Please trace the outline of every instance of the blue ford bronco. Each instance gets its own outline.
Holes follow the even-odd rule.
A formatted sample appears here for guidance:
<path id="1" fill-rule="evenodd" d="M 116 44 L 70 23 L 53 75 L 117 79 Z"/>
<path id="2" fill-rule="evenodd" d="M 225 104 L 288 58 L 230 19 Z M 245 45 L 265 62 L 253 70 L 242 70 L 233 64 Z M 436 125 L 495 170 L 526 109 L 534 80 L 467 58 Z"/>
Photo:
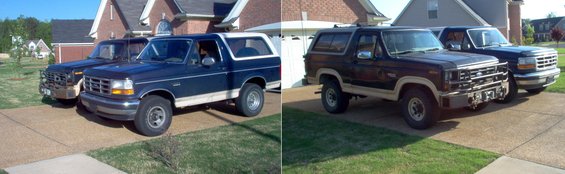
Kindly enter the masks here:
<path id="1" fill-rule="evenodd" d="M 39 92 L 44 95 L 55 99 L 61 103 L 67 105 L 75 104 L 78 98 L 79 92 L 82 91 L 83 71 L 88 68 L 120 62 L 129 61 L 132 57 L 136 57 L 146 45 L 149 40 L 145 38 L 134 38 L 130 39 L 122 39 L 101 41 L 91 53 L 86 60 L 83 60 L 51 65 L 44 71 L 40 72 L 40 77 Z"/>
<path id="2" fill-rule="evenodd" d="M 347 109 L 350 99 L 358 97 L 376 97 L 401 103 L 401 111 L 407 124 L 416 129 L 424 129 L 434 125 L 440 115 L 440 109 L 465 108 L 472 111 L 477 111 L 486 108 L 491 100 L 504 98 L 507 90 L 507 63 L 499 63 L 494 56 L 456 52 L 445 50 L 437 38 L 427 29 L 404 27 L 350 27 L 319 30 L 305 58 L 306 79 L 311 84 L 322 84 L 321 98 L 322 104 L 328 113 L 341 113 Z"/>
<path id="3" fill-rule="evenodd" d="M 514 46 L 508 42 L 504 36 L 494 27 L 460 26 L 455 27 L 446 27 L 440 31 L 438 37 L 444 46 L 451 50 L 463 52 L 474 53 L 488 55 L 497 57 L 500 62 L 508 62 L 509 70 L 509 92 L 504 99 L 496 100 L 494 102 L 507 103 L 513 100 L 517 93 L 518 89 L 525 89 L 528 93 L 537 94 L 543 91 L 548 86 L 555 83 L 560 74 L 560 70 L 557 66 L 558 57 L 556 49 L 526 46 Z"/>
<path id="4" fill-rule="evenodd" d="M 265 34 L 253 33 L 216 33 L 212 34 L 203 34 L 170 36 L 153 38 L 134 61 L 96 67 L 85 71 L 84 90 L 81 94 L 81 101 L 87 110 L 105 118 L 126 121 L 133 121 L 137 130 L 142 134 L 148 136 L 154 136 L 162 134 L 169 128 L 172 120 L 172 108 L 178 108 L 220 101 L 233 101 L 237 110 L 245 116 L 256 116 L 261 112 L 264 102 L 264 90 L 280 87 L 280 57 Z"/>

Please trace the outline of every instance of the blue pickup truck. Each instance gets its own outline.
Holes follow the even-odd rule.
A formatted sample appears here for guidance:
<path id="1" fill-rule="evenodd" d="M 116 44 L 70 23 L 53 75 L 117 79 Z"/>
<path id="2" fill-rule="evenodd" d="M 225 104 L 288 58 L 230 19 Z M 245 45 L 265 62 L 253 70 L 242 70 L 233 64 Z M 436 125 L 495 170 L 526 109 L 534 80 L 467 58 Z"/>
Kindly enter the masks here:
<path id="1" fill-rule="evenodd" d="M 555 83 L 560 74 L 560 70 L 557 66 L 558 57 L 556 49 L 526 46 L 512 46 L 499 31 L 495 27 L 473 26 L 458 26 L 456 27 L 446 27 L 442 29 L 434 28 L 438 33 L 438 37 L 444 46 L 451 50 L 464 52 L 475 53 L 494 56 L 498 58 L 500 62 L 508 62 L 510 74 L 509 83 L 509 91 L 505 98 L 500 100 L 494 100 L 500 103 L 507 103 L 513 100 L 517 93 L 518 89 L 525 89 L 528 93 L 537 94 L 543 91 L 548 86 Z"/>
<path id="2" fill-rule="evenodd" d="M 87 110 L 105 118 L 126 121 L 134 121 L 135 128 L 142 134 L 148 136 L 154 136 L 162 134 L 169 128 L 172 120 L 172 108 L 178 108 L 220 101 L 233 101 L 237 110 L 245 116 L 255 116 L 261 112 L 264 102 L 264 90 L 279 87 L 281 78 L 280 69 L 280 57 L 267 36 L 259 33 L 214 33 L 212 34 L 202 34 L 160 37 L 152 39 L 140 54 L 134 61 L 96 67 L 85 71 L 84 90 L 81 94 L 81 101 Z"/>
<path id="3" fill-rule="evenodd" d="M 44 71 L 40 72 L 40 77 L 39 92 L 43 95 L 49 97 L 54 98 L 59 102 L 66 105 L 71 105 L 76 103 L 78 98 L 79 92 L 82 91 L 83 71 L 88 68 L 120 62 L 126 62 L 138 55 L 148 42 L 148 38 L 133 38 L 129 39 L 120 39 L 103 41 L 98 44 L 86 60 L 83 60 L 51 65 Z"/>

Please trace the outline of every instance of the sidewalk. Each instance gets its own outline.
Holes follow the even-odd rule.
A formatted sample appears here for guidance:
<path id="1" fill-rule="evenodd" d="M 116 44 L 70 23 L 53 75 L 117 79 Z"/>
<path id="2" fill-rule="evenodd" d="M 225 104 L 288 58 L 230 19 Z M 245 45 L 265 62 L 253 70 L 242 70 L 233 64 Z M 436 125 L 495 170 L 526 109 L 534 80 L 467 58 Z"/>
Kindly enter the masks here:
<path id="1" fill-rule="evenodd" d="M 113 174 L 121 174 L 125 172 L 119 170 L 113 167 L 99 161 L 84 154 L 73 154 L 75 155 L 70 155 L 26 164 L 16 166 L 5 169 L 7 173 L 14 174 L 35 174 L 39 173 L 46 174 L 75 174 L 79 173 L 84 174 L 96 174 L 100 173 Z"/>
<path id="2" fill-rule="evenodd" d="M 476 174 L 497 174 L 501 173 L 524 174 L 541 173 L 546 174 L 565 174 L 565 170 L 560 169 L 547 166 L 531 162 L 513 158 L 505 156 L 502 156 L 493 162 L 477 172 Z"/>

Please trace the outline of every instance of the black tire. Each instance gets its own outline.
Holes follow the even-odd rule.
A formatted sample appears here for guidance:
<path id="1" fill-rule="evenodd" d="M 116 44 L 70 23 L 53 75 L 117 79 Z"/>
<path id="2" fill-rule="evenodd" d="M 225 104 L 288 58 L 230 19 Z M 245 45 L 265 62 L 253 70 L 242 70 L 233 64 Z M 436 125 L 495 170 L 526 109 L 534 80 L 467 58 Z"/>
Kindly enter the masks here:
<path id="1" fill-rule="evenodd" d="M 77 104 L 78 99 L 76 98 L 72 99 L 56 99 L 58 102 L 66 106 L 74 105 Z"/>
<path id="2" fill-rule="evenodd" d="M 473 107 L 465 107 L 465 109 L 473 112 L 477 112 L 482 110 L 486 108 L 490 103 L 491 102 L 486 102 L 478 104 L 476 107 L 472 108 Z"/>
<path id="3" fill-rule="evenodd" d="M 547 88 L 545 87 L 541 87 L 543 88 L 528 89 L 526 91 L 531 94 L 538 94 L 542 92 Z"/>
<path id="4" fill-rule="evenodd" d="M 518 88 L 516 83 L 513 77 L 514 76 L 509 76 L 509 85 L 508 90 L 509 90 L 507 95 L 502 99 L 495 99 L 494 102 L 499 103 L 500 103 L 504 104 L 509 103 L 513 100 L 514 100 L 518 92 Z"/>
<path id="5" fill-rule="evenodd" d="M 350 98 L 348 93 L 342 92 L 341 88 L 338 81 L 333 80 L 329 80 L 324 83 L 322 89 L 321 97 L 322 103 L 326 111 L 330 113 L 341 113 L 345 112 L 349 104 L 349 100 Z"/>
<path id="6" fill-rule="evenodd" d="M 141 102 L 137 112 L 135 116 L 134 123 L 137 130 L 142 134 L 148 136 L 155 136 L 160 135 L 166 132 L 170 126 L 172 119 L 172 110 L 170 101 L 164 98 L 159 96 L 152 95 L 142 98 Z"/>
<path id="7" fill-rule="evenodd" d="M 434 97 L 427 94 L 423 89 L 419 88 L 412 88 L 407 91 L 402 97 L 402 103 L 401 101 L 402 109 L 402 113 L 407 124 L 411 127 L 415 129 L 425 129 L 430 127 L 434 125 L 439 118 L 440 114 L 439 107 Z"/>
<path id="8" fill-rule="evenodd" d="M 246 83 L 241 90 L 238 98 L 236 98 L 235 105 L 236 105 L 236 109 L 243 115 L 249 117 L 257 116 L 262 110 L 264 103 L 264 94 L 263 90 L 259 85 L 252 83 Z"/>

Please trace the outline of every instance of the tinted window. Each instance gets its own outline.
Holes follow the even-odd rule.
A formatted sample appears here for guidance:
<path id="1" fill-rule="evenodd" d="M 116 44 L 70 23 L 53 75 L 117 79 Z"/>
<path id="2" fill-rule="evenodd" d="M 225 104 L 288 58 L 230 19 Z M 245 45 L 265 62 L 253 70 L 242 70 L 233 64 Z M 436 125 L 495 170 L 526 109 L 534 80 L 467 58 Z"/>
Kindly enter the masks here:
<path id="1" fill-rule="evenodd" d="M 192 40 L 154 40 L 149 43 L 147 47 L 143 51 L 138 59 L 142 61 L 154 61 L 175 62 L 183 62 L 187 56 L 189 48 L 192 44 Z"/>
<path id="2" fill-rule="evenodd" d="M 234 55 L 234 56 L 239 58 L 244 57 L 262 56 L 267 55 L 271 55 L 273 54 L 266 42 L 260 37 L 256 37 L 252 38 L 227 38 L 226 40 L 230 49 Z"/>
<path id="3" fill-rule="evenodd" d="M 195 45 L 191 51 L 189 58 L 189 64 L 196 65 L 200 64 L 204 58 L 209 57 L 214 58 L 216 62 L 220 62 L 221 60 L 220 54 L 215 40 L 202 40 L 197 42 L 196 41 Z"/>
<path id="4" fill-rule="evenodd" d="M 351 34 L 349 33 L 337 33 L 335 34 L 321 34 L 315 44 L 313 48 L 313 51 L 332 52 L 343 52 L 345 49 L 349 40 Z"/>
<path id="5" fill-rule="evenodd" d="M 115 59 L 120 59 L 125 57 L 127 56 L 123 54 L 123 50 L 124 44 L 122 43 L 116 43 L 109 42 L 105 43 L 101 43 L 97 45 L 97 46 L 89 56 L 89 58 L 106 59 L 112 60 Z"/>
<path id="6" fill-rule="evenodd" d="M 371 52 L 371 57 L 375 58 L 377 57 L 381 57 L 382 55 L 382 50 L 378 41 L 377 40 L 377 36 L 375 35 L 361 35 L 359 39 L 357 50 L 357 54 L 358 53 L 362 51 L 367 51 Z"/>

